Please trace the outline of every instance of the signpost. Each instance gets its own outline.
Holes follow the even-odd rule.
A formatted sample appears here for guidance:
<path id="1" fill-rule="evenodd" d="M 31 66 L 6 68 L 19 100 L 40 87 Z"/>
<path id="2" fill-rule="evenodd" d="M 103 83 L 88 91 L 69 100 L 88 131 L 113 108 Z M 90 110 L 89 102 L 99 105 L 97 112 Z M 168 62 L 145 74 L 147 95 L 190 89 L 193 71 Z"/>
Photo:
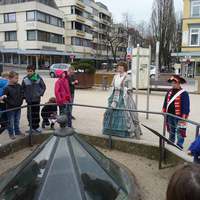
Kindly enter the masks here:
<path id="1" fill-rule="evenodd" d="M 75 55 L 70 55 L 71 62 L 73 63 L 75 58 Z"/>

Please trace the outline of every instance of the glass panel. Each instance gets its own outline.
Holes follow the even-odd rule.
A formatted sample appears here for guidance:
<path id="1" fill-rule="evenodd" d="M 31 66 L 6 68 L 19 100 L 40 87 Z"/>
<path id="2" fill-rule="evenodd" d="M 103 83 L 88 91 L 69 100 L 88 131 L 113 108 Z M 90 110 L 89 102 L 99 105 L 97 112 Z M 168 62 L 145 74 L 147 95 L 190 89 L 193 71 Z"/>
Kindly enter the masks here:
<path id="1" fill-rule="evenodd" d="M 17 39 L 17 35 L 16 31 L 7 31 L 9 32 L 5 32 L 5 41 L 16 41 Z"/>
<path id="2" fill-rule="evenodd" d="M 36 40 L 36 31 L 34 30 L 31 30 L 27 31 L 27 40 Z"/>
<path id="3" fill-rule="evenodd" d="M 192 15 L 193 17 L 197 17 L 200 16 L 200 1 L 192 1 Z"/>
<path id="4" fill-rule="evenodd" d="M 198 34 L 191 34 L 191 45 L 198 45 Z"/>
<path id="5" fill-rule="evenodd" d="M 18 64 L 18 55 L 17 54 L 13 54 L 13 64 Z"/>
<path id="6" fill-rule="evenodd" d="M 4 21 L 5 23 L 16 22 L 16 13 L 6 13 L 8 14 L 4 14 Z"/>
<path id="7" fill-rule="evenodd" d="M 50 23 L 53 25 L 58 26 L 58 19 L 55 17 L 51 16 L 50 19 Z"/>
<path id="8" fill-rule="evenodd" d="M 26 18 L 27 16 L 27 21 L 34 21 L 35 19 L 35 11 L 27 11 Z"/>
<path id="9" fill-rule="evenodd" d="M 39 187 L 41 183 L 42 179 L 43 176 L 46 169 L 47 163 L 49 159 L 57 137 L 53 137 L 44 147 L 38 155 L 29 163 L 23 168 L 13 180 L 11 180 L 5 189 L 0 194 L 0 199 L 11 200 L 30 200 L 34 199 L 34 196 L 36 191 Z"/>
<path id="10" fill-rule="evenodd" d="M 84 186 L 85 192 L 88 199 L 97 200 L 105 200 L 103 199 L 115 200 L 120 195 L 118 191 L 119 191 L 119 187 L 111 178 L 91 155 L 73 138 L 71 138 L 72 144 L 73 149 L 78 166 L 81 176 L 82 182 Z M 106 157 L 102 158 L 106 161 Z M 107 163 L 108 166 L 111 163 Z"/>
<path id="11" fill-rule="evenodd" d="M 196 76 L 200 76 L 200 62 L 197 62 L 196 65 Z"/>
<path id="12" fill-rule="evenodd" d="M 45 182 L 41 190 L 41 192 L 38 198 L 38 199 L 42 199 L 46 200 L 50 199 L 61 200 L 65 200 L 69 198 L 71 200 L 79 200 L 83 199 L 81 197 L 79 185 L 76 176 L 72 162 L 66 138 L 62 138 L 59 142 L 58 147 L 55 153 L 54 158 L 49 169 Z M 67 193 L 68 197 L 66 195 Z"/>
<path id="13" fill-rule="evenodd" d="M 27 56 L 23 55 L 21 55 L 20 61 L 22 62 L 19 64 L 27 64 Z"/>
<path id="14" fill-rule="evenodd" d="M 41 12 L 37 12 L 37 20 L 43 22 L 45 22 L 46 21 L 45 14 Z"/>
<path id="15" fill-rule="evenodd" d="M 83 146 L 97 161 L 102 167 L 115 181 L 117 183 L 125 189 L 126 187 L 123 180 L 121 176 L 121 171 L 120 167 L 113 162 L 109 159 L 103 155 L 103 154 L 87 143 L 83 140 L 80 140 L 78 136 L 75 136 L 77 139 Z"/>

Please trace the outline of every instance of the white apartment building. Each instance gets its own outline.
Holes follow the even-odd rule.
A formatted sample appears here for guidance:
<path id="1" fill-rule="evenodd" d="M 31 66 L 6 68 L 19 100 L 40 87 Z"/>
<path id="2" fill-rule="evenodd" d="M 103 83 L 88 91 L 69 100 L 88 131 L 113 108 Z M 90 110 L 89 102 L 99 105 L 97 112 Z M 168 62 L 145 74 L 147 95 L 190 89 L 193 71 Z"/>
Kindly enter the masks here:
<path id="1" fill-rule="evenodd" d="M 106 60 L 108 56 L 111 58 L 111 52 L 107 50 L 107 45 L 105 41 L 105 34 L 109 29 L 111 25 L 111 19 L 112 15 L 108 10 L 106 6 L 101 3 L 97 2 L 93 0 L 55 0 L 57 5 L 59 9 L 63 11 L 64 15 L 65 27 L 66 32 L 65 33 L 65 42 L 67 51 L 71 54 L 75 55 L 76 59 L 89 59 L 102 60 Z"/>
<path id="2" fill-rule="evenodd" d="M 63 14 L 57 7 L 54 0 L 0 0 L 0 63 L 4 63 L 7 65 L 15 65 L 13 66 L 32 64 L 37 67 L 41 67 L 52 63 L 59 62 L 63 62 L 67 60 L 66 45 L 65 47 L 64 37 L 65 31 L 64 29 Z"/>

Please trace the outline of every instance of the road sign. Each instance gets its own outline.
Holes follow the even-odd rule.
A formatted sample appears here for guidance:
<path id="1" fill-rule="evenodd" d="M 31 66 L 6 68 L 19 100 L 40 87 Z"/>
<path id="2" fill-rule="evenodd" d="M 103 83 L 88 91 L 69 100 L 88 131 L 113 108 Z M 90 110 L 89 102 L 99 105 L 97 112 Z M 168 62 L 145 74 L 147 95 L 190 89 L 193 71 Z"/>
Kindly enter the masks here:
<path id="1" fill-rule="evenodd" d="M 133 48 L 129 47 L 127 49 L 127 55 L 132 55 L 132 49 Z"/>
<path id="2" fill-rule="evenodd" d="M 70 55 L 70 59 L 74 59 L 75 57 L 75 55 Z"/>

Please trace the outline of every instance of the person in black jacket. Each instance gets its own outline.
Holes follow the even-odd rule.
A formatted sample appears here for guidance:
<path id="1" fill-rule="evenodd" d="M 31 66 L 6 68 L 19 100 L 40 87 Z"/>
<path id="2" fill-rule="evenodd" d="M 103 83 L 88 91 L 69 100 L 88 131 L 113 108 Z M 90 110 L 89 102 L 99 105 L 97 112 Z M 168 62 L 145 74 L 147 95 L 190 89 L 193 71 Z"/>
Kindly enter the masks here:
<path id="1" fill-rule="evenodd" d="M 27 66 L 27 76 L 25 77 L 24 78 L 22 82 L 22 87 L 24 91 L 24 96 L 28 105 L 28 109 L 27 116 L 28 114 L 29 127 L 30 125 L 32 126 L 32 130 L 36 133 L 41 133 L 40 124 L 40 106 L 39 106 L 41 99 L 42 96 L 44 95 L 46 88 L 45 84 L 43 80 L 35 71 L 35 67 L 33 66 Z M 30 132 L 30 131 L 31 130 L 27 131 Z"/>
<path id="2" fill-rule="evenodd" d="M 23 102 L 23 90 L 20 84 L 18 84 L 18 73 L 17 73 L 13 71 L 9 72 L 9 83 L 7 86 L 4 90 L 3 95 L 4 93 L 4 100 L 6 104 L 6 108 L 7 110 L 11 109 L 15 109 L 7 112 L 8 124 L 8 129 L 9 135 L 11 139 L 15 139 L 16 138 L 15 135 L 25 135 L 21 133 L 19 126 L 21 114 L 21 108 L 20 108 Z"/>
<path id="3" fill-rule="evenodd" d="M 45 128 L 45 126 L 50 126 L 52 130 L 53 129 L 54 129 L 55 122 L 57 115 L 57 106 L 55 97 L 51 97 L 49 100 L 44 106 L 41 111 L 41 113 L 43 120 L 42 124 L 42 128 Z"/>
<path id="4" fill-rule="evenodd" d="M 74 101 L 75 91 L 75 87 L 78 83 L 78 81 L 75 77 L 75 68 L 72 66 L 70 66 L 68 70 L 68 78 L 67 76 L 68 80 L 70 89 L 71 97 L 71 102 L 73 105 Z M 73 106 L 71 106 L 70 110 L 71 112 L 71 116 L 72 114 L 72 110 Z M 72 115 L 72 119 L 75 120 L 75 117 L 73 116 Z"/>

